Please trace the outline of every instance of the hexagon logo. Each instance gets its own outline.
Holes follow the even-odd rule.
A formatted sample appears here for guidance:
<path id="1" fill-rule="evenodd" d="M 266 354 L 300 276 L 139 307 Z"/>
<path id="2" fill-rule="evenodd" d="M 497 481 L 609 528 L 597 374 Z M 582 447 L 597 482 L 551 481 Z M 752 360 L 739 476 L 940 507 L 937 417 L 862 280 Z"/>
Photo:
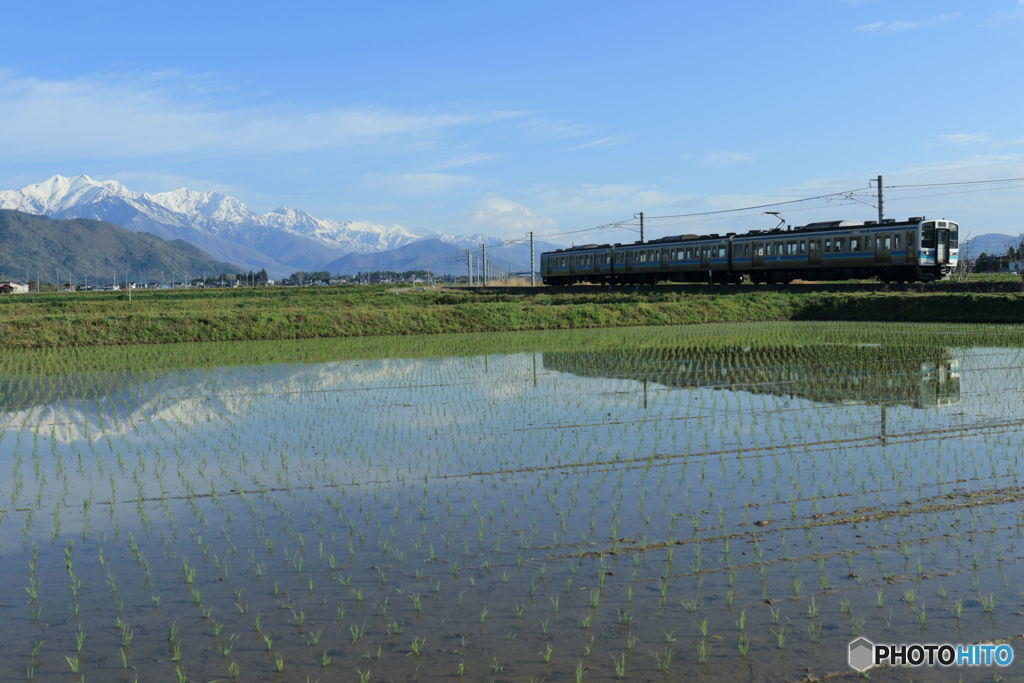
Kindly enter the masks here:
<path id="1" fill-rule="evenodd" d="M 862 636 L 849 643 L 848 660 L 849 666 L 859 672 L 863 672 L 874 666 L 874 644 Z"/>

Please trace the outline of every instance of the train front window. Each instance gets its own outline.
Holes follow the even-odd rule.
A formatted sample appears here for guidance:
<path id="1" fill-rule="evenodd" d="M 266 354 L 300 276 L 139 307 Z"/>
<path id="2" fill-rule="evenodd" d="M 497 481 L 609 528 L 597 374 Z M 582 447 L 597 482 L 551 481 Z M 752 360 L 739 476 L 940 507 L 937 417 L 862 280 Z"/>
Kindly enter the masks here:
<path id="1" fill-rule="evenodd" d="M 949 239 L 948 243 L 950 248 L 953 249 L 958 248 L 958 231 L 959 225 L 953 222 L 948 222 L 949 232 Z"/>
<path id="2" fill-rule="evenodd" d="M 921 229 L 922 233 L 921 244 L 923 248 L 935 248 L 935 221 L 931 222 L 923 223 Z"/>

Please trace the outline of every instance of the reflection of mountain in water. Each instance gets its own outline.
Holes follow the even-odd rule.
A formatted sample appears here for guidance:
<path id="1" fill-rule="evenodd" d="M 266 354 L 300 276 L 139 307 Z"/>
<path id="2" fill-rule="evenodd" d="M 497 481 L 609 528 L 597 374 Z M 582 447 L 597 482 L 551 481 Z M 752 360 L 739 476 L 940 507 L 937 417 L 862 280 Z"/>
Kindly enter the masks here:
<path id="1" fill-rule="evenodd" d="M 958 403 L 960 396 L 959 364 L 946 350 L 932 348 L 917 350 L 899 347 L 852 345 L 805 345 L 782 347 L 729 347 L 714 349 L 700 349 L 680 347 L 635 351 L 543 352 L 543 367 L 586 377 L 604 377 L 657 383 L 672 388 L 710 387 L 803 398 L 819 402 L 838 403 L 860 403 L 922 407 Z"/>
<path id="2" fill-rule="evenodd" d="M 373 361 L 334 362 L 305 364 L 301 363 L 160 371 L 122 372 L 88 372 L 59 375 L 40 375 L 0 376 L 0 431 L 16 427 L 45 428 L 45 433 L 62 442 L 97 439 L 103 436 L 128 433 L 141 423 L 170 422 L 177 424 L 224 423 L 249 412 L 257 400 L 271 403 L 306 394 L 351 389 L 365 389 L 401 383 L 431 363 L 416 359 L 385 359 Z"/>

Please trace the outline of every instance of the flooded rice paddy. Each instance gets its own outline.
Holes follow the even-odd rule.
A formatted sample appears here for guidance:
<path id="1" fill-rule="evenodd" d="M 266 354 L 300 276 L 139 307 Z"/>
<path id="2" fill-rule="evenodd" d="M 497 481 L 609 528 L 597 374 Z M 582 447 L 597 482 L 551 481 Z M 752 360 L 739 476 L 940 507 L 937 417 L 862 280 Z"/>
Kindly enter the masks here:
<path id="1" fill-rule="evenodd" d="M 1024 332 L 1017 328 L 793 323 L 398 339 L 328 340 L 8 353 L 0 365 L 0 680 L 551 680 L 798 679 L 848 674 L 847 643 L 859 634 L 878 642 L 992 642 L 1024 632 L 1022 433 L 1024 429 Z M 959 670 L 874 670 L 872 678 L 957 677 Z M 970 670 L 967 677 L 1020 676 L 1018 663 L 1006 670 Z"/>

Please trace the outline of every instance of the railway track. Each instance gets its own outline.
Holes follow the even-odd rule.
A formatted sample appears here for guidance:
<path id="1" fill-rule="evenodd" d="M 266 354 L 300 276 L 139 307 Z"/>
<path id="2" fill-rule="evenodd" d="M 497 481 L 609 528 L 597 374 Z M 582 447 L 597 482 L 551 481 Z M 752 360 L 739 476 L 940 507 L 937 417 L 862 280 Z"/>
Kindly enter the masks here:
<path id="1" fill-rule="evenodd" d="M 926 283 L 837 282 L 810 282 L 781 285 L 756 285 L 752 284 L 730 285 L 686 284 L 669 283 L 653 285 L 591 285 L 541 286 L 534 288 L 494 286 L 486 287 L 470 287 L 471 291 L 482 293 L 486 292 L 507 294 L 552 293 L 585 293 L 589 294 L 613 292 L 687 292 L 697 294 L 751 293 L 760 291 L 795 292 L 805 293 L 814 292 L 873 292 L 888 293 L 901 292 L 926 293 L 1024 293 L 1024 282 L 942 282 Z"/>

